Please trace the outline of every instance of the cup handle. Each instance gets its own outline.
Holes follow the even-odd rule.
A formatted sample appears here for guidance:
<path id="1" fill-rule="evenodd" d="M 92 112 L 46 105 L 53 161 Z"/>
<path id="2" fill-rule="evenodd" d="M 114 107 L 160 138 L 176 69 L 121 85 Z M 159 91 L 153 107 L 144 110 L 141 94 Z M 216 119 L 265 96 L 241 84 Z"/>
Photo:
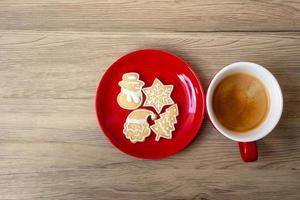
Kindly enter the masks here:
<path id="1" fill-rule="evenodd" d="M 258 158 L 258 156 L 256 143 L 255 141 L 253 142 L 239 142 L 239 147 L 241 158 L 246 162 L 252 162 L 257 160 Z"/>

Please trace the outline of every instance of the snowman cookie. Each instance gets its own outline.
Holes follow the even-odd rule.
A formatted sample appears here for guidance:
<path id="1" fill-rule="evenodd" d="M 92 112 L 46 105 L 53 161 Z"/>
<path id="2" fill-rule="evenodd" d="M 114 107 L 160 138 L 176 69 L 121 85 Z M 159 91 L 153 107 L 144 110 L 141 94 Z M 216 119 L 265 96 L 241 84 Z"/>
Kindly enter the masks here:
<path id="1" fill-rule="evenodd" d="M 128 139 L 133 143 L 139 142 L 143 142 L 147 136 L 148 137 L 151 133 L 151 130 L 147 121 L 147 118 L 150 116 L 152 120 L 156 120 L 156 116 L 152 111 L 145 109 L 138 109 L 133 111 L 127 116 L 127 117 L 126 121 L 124 125 L 123 132 L 127 139 Z"/>
<path id="2" fill-rule="evenodd" d="M 134 72 L 129 72 L 122 75 L 122 79 L 123 80 L 118 83 L 121 88 L 121 92 L 119 94 L 117 98 L 117 101 L 120 107 L 121 107 L 128 110 L 132 110 L 137 108 L 140 107 L 143 101 L 142 88 L 143 87 L 145 83 L 143 81 L 139 80 L 139 74 Z"/>

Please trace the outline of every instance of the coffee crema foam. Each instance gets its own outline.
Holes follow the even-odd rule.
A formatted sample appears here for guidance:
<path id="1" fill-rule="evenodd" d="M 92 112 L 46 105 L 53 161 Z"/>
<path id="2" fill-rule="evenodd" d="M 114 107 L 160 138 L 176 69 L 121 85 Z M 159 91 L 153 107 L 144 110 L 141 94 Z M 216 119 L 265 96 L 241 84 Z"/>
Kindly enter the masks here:
<path id="1" fill-rule="evenodd" d="M 213 96 L 213 110 L 216 117 L 220 124 L 229 130 L 239 133 L 242 133 L 253 129 L 259 126 L 263 122 L 267 115 L 269 110 L 269 98 L 268 91 L 264 85 L 259 79 L 252 75 L 244 73 L 236 73 L 229 75 L 220 81 L 215 90 Z"/>

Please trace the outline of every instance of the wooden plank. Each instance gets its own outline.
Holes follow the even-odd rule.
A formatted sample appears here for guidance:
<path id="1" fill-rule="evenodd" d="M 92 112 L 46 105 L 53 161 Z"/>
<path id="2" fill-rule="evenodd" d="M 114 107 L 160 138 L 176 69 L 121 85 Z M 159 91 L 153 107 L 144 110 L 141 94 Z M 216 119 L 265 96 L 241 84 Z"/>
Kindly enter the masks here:
<path id="1" fill-rule="evenodd" d="M 113 198 L 126 199 L 238 199 L 243 195 L 243 199 L 296 199 L 300 194 L 298 189 L 300 184 L 300 134 L 299 130 L 300 109 L 299 80 L 300 37 L 299 33 L 151 33 L 147 32 L 133 33 L 62 32 L 24 31 L 0 31 L 0 192 L 0 199 L 109 199 Z M 111 146 L 103 134 L 99 131 L 94 110 L 94 95 L 99 80 L 109 65 L 120 56 L 131 51 L 144 48 L 158 48 L 173 52 L 189 62 L 200 78 L 205 88 L 213 74 L 229 63 L 242 60 L 260 63 L 272 71 L 279 81 L 284 93 L 284 114 L 277 128 L 266 138 L 258 142 L 260 153 L 260 161 L 244 165 L 240 159 L 236 144 L 217 133 L 206 120 L 199 135 L 189 147 L 178 154 L 159 161 L 145 160 L 128 157 Z"/>
<path id="2" fill-rule="evenodd" d="M 119 164 L 117 169 L 112 165 L 104 168 L 98 167 L 94 167 L 83 169 L 72 169 L 56 171 L 30 173 L 10 174 L 1 175 L 1 190 L 3 199 L 55 199 L 59 200 L 72 199 L 119 199 L 123 200 L 132 199 L 156 199 L 160 200 L 177 199 L 229 199 L 241 199 L 250 200 L 258 198 L 271 200 L 284 198 L 285 199 L 297 199 L 299 181 L 296 179 L 290 179 L 291 176 L 297 177 L 300 174 L 295 171 L 291 172 L 274 170 L 257 170 L 255 174 L 256 178 L 249 178 L 249 175 L 254 171 L 245 169 L 248 166 L 243 166 L 244 170 L 239 172 L 232 170 L 204 170 L 190 169 L 182 170 L 174 169 L 148 170 L 147 167 L 140 168 L 133 165 L 126 167 Z M 16 187 L 21 189 L 12 192 Z"/>
<path id="3" fill-rule="evenodd" d="M 78 0 L 74 1 L 68 0 L 59 1 L 53 0 L 42 1 L 36 0 L 26 0 L 19 2 L 8 0 L 2 0 L 0 3 L 0 29 L 5 30 L 44 30 L 87 31 L 130 31 L 134 32 L 145 31 L 300 31 L 300 1 L 296 0 L 289 1 L 283 0 L 262 1 L 242 0 L 193 1 L 187 0 L 182 0 L 178 1 L 172 0 L 156 1 L 146 0 L 142 1 L 124 0 L 96 1 L 98 0 Z"/>

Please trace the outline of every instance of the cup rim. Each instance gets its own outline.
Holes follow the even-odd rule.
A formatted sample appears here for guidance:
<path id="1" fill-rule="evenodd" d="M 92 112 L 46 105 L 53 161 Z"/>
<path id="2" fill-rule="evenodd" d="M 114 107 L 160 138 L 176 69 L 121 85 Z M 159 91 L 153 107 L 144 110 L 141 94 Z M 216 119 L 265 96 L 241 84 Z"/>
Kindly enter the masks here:
<path id="1" fill-rule="evenodd" d="M 239 142 L 250 142 L 258 140 L 264 137 L 270 133 L 275 127 L 278 123 L 281 117 L 283 109 L 283 97 L 281 89 L 277 80 L 271 72 L 262 66 L 258 64 L 250 62 L 235 62 L 224 67 L 219 71 L 215 74 L 210 83 L 206 95 L 206 108 L 207 114 L 211 123 L 217 131 L 226 137 L 232 140 Z M 219 82 L 219 81 L 223 79 L 224 73 L 233 68 L 240 67 L 242 66 L 253 67 L 263 71 L 273 82 L 272 86 L 266 85 L 267 89 L 270 90 L 270 87 L 274 87 L 278 94 L 278 98 L 279 106 L 276 112 L 277 115 L 273 119 L 272 124 L 258 134 L 250 133 L 255 131 L 259 127 L 250 130 L 249 135 L 246 137 L 241 136 L 248 133 L 247 132 L 240 134 L 233 134 L 232 131 L 228 130 L 220 124 L 214 115 L 212 108 L 212 98 L 215 88 Z M 267 119 L 270 116 L 266 116 Z M 265 121 L 261 123 L 263 123 L 267 120 L 263 120 Z"/>

